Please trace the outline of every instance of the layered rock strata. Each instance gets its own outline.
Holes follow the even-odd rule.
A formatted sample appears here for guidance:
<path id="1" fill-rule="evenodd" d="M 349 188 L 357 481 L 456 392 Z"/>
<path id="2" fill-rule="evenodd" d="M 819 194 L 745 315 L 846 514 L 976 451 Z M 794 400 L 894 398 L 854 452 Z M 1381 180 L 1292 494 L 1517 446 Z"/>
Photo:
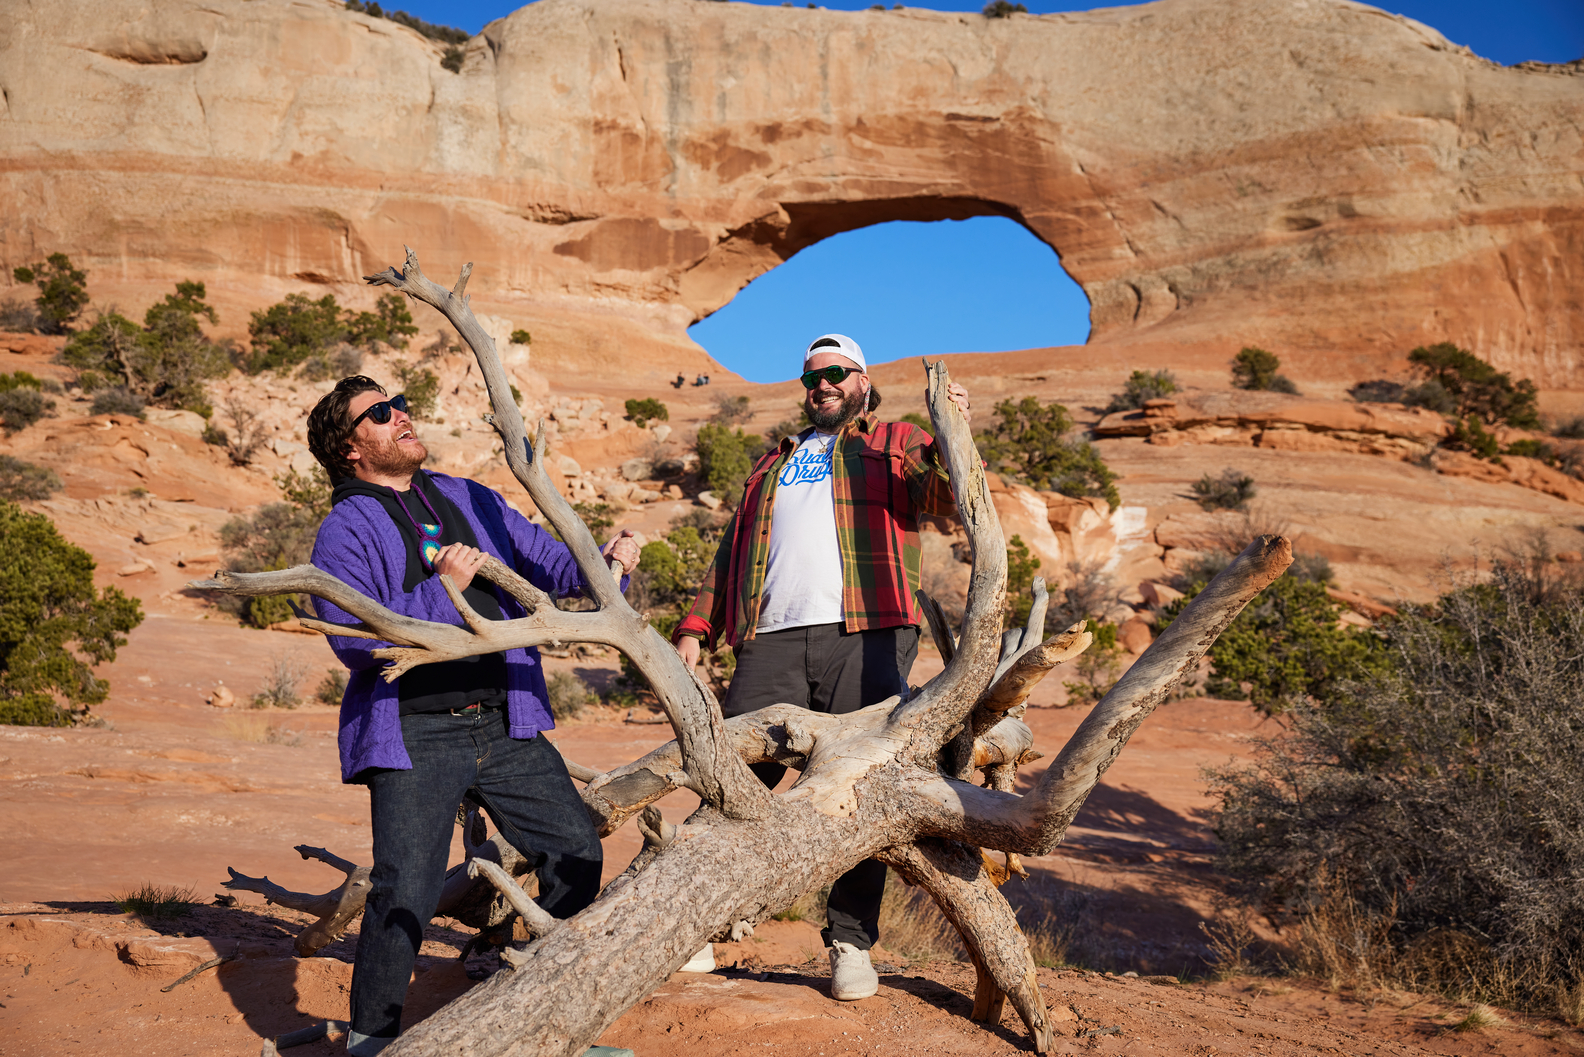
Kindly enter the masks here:
<path id="1" fill-rule="evenodd" d="M 96 297 L 139 310 L 180 278 L 204 279 L 233 332 L 251 310 L 296 290 L 369 302 L 357 277 L 400 259 L 403 241 L 418 246 L 436 274 L 477 261 L 471 290 L 481 305 L 533 331 L 542 352 L 564 367 L 656 375 L 708 365 L 683 328 L 726 303 L 749 280 L 824 237 L 876 222 L 996 215 L 1014 218 L 1055 250 L 1092 301 L 1093 342 L 1136 346 L 1140 363 L 1228 354 L 1247 342 L 1279 349 L 1296 376 L 1357 378 L 1389 369 L 1413 345 L 1449 339 L 1547 387 L 1584 386 L 1578 350 L 1584 330 L 1584 82 L 1579 65 L 1501 67 L 1454 46 L 1428 26 L 1345 0 L 1166 0 L 1124 8 L 1004 19 L 917 10 L 848 12 L 662 0 L 541 0 L 493 23 L 469 43 L 460 74 L 440 67 L 441 45 L 330 0 L 62 0 L 11 5 L 0 28 L 0 267 L 9 270 L 59 249 L 89 268 Z"/>

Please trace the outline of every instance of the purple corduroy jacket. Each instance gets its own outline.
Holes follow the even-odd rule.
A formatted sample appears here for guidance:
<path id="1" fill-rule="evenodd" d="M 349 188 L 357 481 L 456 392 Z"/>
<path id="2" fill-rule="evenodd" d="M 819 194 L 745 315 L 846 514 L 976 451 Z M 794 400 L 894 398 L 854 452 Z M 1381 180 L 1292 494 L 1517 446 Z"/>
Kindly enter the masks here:
<path id="1" fill-rule="evenodd" d="M 403 591 L 408 550 L 395 523 L 375 497 L 353 495 L 337 503 L 321 525 L 312 554 L 311 563 L 395 612 L 415 618 L 461 626 L 461 620 L 438 577 L 428 577 L 409 593 Z M 474 481 L 420 471 L 466 515 L 480 546 L 554 598 L 577 594 L 587 585 L 567 546 L 507 506 L 501 494 Z M 371 655 L 389 642 L 331 635 L 330 646 L 351 672 L 341 707 L 339 743 L 343 782 L 355 782 L 367 768 L 411 769 L 412 764 L 402 741 L 397 683 L 385 681 L 379 674 L 385 664 Z M 506 650 L 508 732 L 512 738 L 528 739 L 555 727 L 536 648 Z M 357 619 L 325 600 L 314 599 L 316 610 L 326 622 L 353 624 Z M 496 589 L 504 619 L 525 617 L 521 603 Z"/>

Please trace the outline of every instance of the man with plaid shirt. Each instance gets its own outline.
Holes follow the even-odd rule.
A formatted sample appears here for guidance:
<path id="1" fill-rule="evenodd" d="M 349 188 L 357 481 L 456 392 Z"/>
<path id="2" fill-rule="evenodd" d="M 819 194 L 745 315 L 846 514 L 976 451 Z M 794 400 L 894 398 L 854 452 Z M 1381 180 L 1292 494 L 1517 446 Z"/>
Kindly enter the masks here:
<path id="1" fill-rule="evenodd" d="M 804 358 L 805 409 L 813 426 L 758 459 L 695 602 L 673 636 L 686 663 L 697 664 L 703 639 L 713 648 L 722 638 L 736 651 L 737 667 L 721 709 L 728 718 L 783 702 L 833 714 L 849 713 L 903 692 L 917 651 L 919 615 L 914 596 L 920 577 L 919 514 L 950 515 L 956 510 L 948 479 L 930 434 L 907 422 L 881 423 L 871 411 L 878 404 L 860 346 L 845 335 L 829 334 L 810 343 Z M 878 917 L 887 872 L 884 864 L 868 859 L 836 881 L 830 895 L 824 939 L 830 950 L 833 998 L 852 1001 L 875 994 L 879 983 L 868 952 L 878 937 Z M 781 764 L 751 765 L 764 784 L 773 788 L 786 772 Z M 947 395 L 968 416 L 967 391 L 951 383 Z M 713 968 L 712 953 L 706 947 L 687 968 Z"/>

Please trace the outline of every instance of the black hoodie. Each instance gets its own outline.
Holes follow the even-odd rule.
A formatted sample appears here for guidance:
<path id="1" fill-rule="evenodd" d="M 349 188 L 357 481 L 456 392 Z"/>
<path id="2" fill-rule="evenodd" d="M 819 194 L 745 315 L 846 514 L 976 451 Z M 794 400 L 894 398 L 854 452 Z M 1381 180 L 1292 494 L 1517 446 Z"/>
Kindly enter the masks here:
<path id="1" fill-rule="evenodd" d="M 400 530 L 407 549 L 403 590 L 409 592 L 433 574 L 420 552 L 421 537 L 413 521 L 433 525 L 430 505 L 442 521 L 437 543 L 441 546 L 457 542 L 476 548 L 479 544 L 465 516 L 419 470 L 413 477 L 412 490 L 399 494 L 390 487 L 365 482 L 356 478 L 345 478 L 336 483 L 332 496 L 332 505 L 352 495 L 367 495 L 378 500 Z M 400 676 L 398 692 L 402 714 L 450 711 L 481 701 L 491 707 L 503 707 L 506 699 L 506 666 L 501 654 L 490 654 L 452 661 L 421 665 Z M 462 593 L 467 601 L 484 618 L 498 620 L 503 616 L 494 587 L 477 576 Z"/>

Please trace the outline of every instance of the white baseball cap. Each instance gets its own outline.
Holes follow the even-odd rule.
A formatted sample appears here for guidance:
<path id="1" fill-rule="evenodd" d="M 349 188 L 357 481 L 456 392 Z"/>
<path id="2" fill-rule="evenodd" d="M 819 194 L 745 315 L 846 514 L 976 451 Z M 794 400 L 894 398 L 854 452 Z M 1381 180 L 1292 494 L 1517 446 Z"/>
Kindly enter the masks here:
<path id="1" fill-rule="evenodd" d="M 804 357 L 804 369 L 807 369 L 809 360 L 821 349 L 830 349 L 846 357 L 858 366 L 862 371 L 867 372 L 867 364 L 863 353 L 857 342 L 845 335 L 832 333 L 817 338 L 809 345 Z"/>

